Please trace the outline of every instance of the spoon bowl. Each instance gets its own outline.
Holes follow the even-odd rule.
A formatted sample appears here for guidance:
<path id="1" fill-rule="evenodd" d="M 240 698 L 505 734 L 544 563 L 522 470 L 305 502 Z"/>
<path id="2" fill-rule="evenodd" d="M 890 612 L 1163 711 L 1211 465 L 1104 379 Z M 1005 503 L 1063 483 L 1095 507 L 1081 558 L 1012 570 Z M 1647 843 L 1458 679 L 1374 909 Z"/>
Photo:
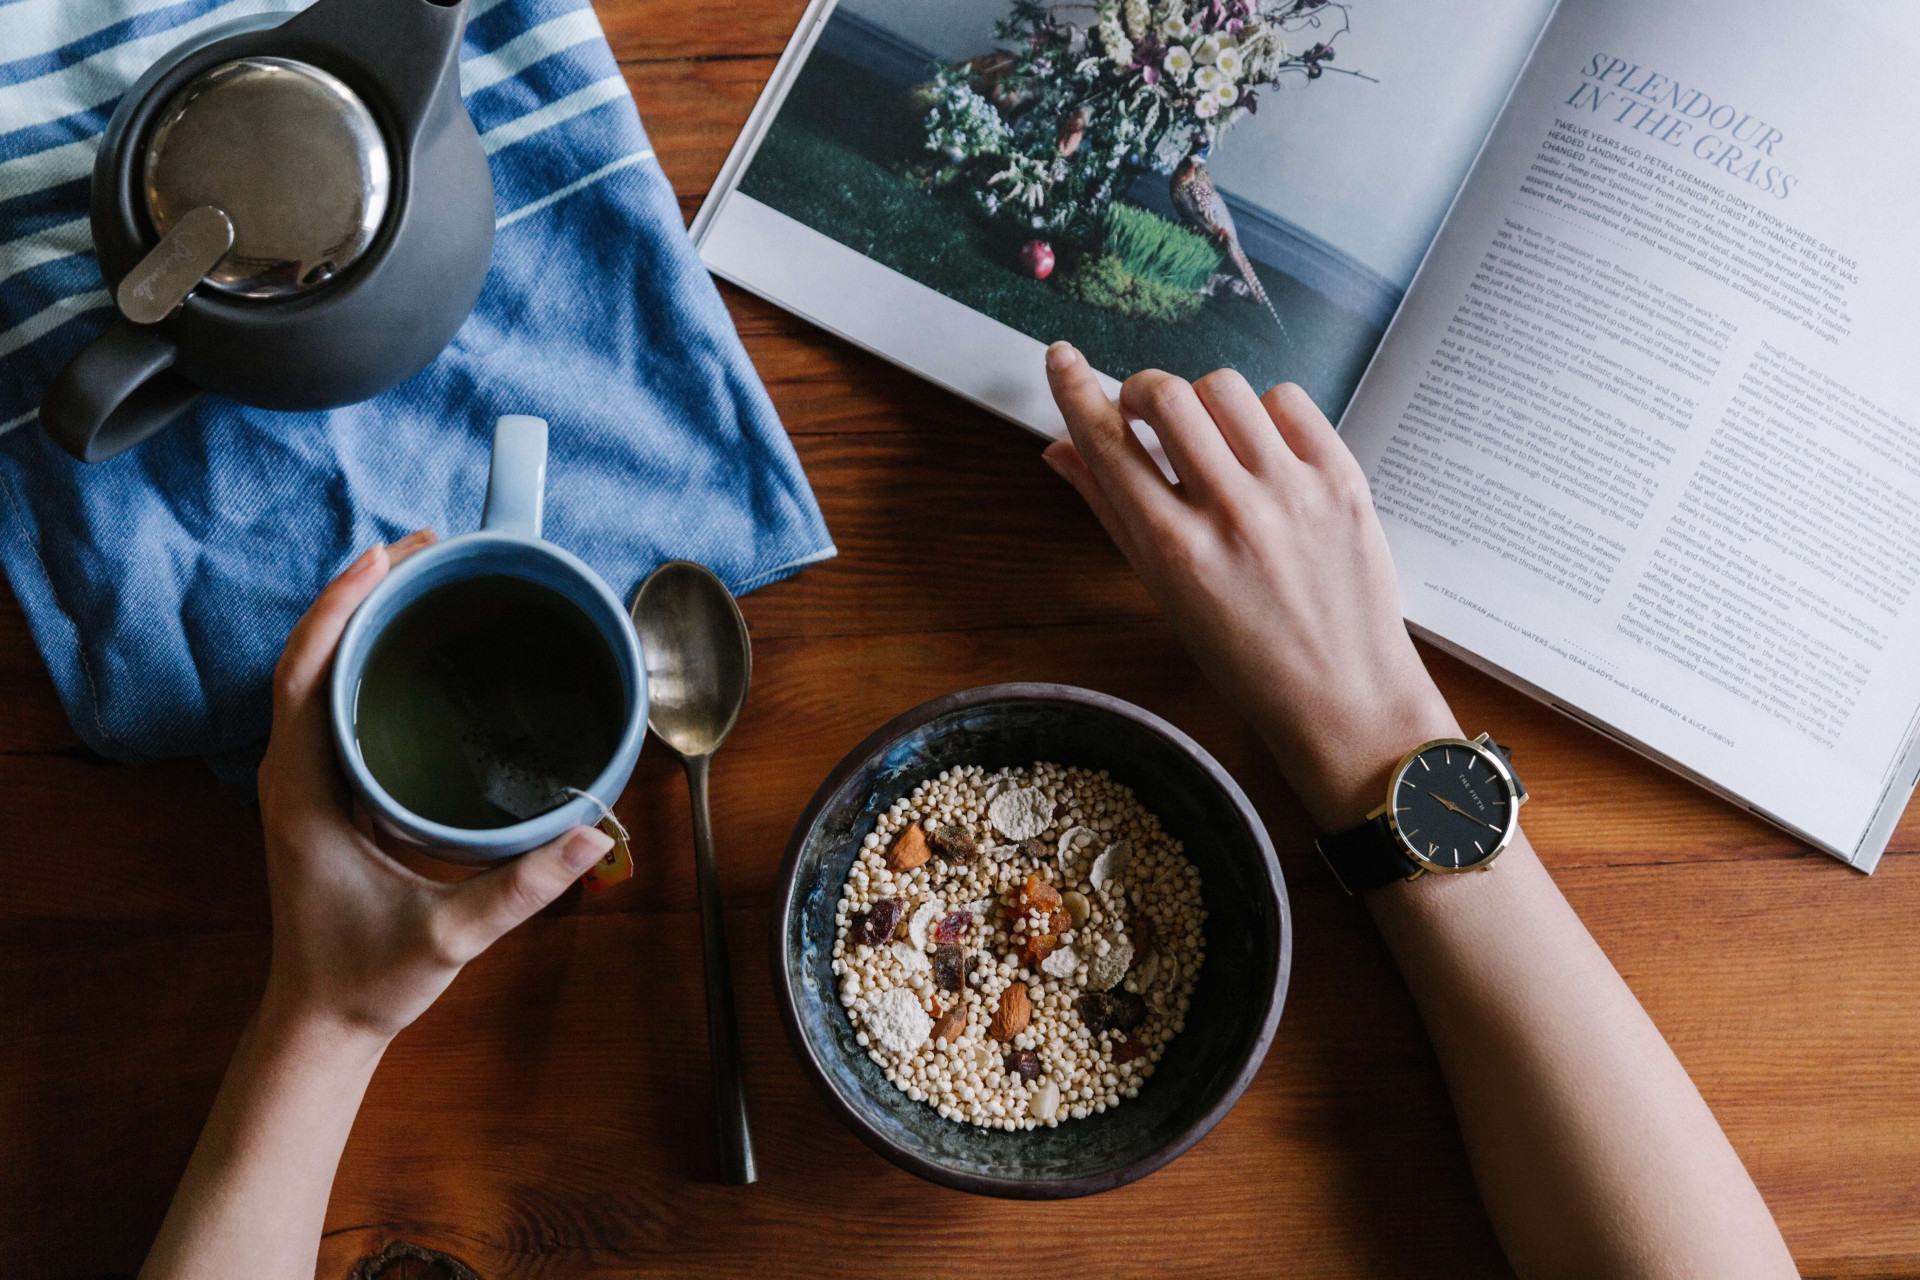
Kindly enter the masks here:
<path id="1" fill-rule="evenodd" d="M 650 700 L 649 727 L 665 745 L 682 757 L 715 753 L 732 729 L 744 704 L 751 678 L 751 651 L 746 624 L 736 602 L 720 579 L 704 566 L 688 561 L 671 561 L 659 567 L 642 585 L 631 612 L 647 663 Z"/>

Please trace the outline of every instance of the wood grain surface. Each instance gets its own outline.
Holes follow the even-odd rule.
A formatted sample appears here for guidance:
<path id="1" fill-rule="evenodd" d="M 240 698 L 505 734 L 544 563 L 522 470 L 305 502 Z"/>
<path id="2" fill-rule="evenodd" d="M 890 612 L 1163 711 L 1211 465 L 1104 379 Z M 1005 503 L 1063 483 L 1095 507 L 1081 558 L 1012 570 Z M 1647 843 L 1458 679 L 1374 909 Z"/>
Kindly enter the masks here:
<path id="1" fill-rule="evenodd" d="M 713 774 L 714 813 L 763 1181 L 748 1190 L 715 1185 L 690 830 L 678 768 L 650 745 L 619 809 L 641 846 L 640 875 L 602 899 L 568 898 L 482 956 L 393 1048 L 371 1087 L 335 1185 L 319 1274 L 340 1278 L 396 1240 L 447 1252 L 484 1277 L 740 1276 L 1500 1276 L 1508 1273 L 1475 1194 L 1435 1063 L 1401 982 L 1361 908 L 1334 890 L 1310 849 L 1310 829 L 1256 739 L 1201 679 L 1092 519 L 1022 433 L 735 290 L 725 296 L 817 490 L 841 555 L 743 601 L 757 645 L 754 696 Z M 1089 1201 L 1048 1205 L 991 1202 L 925 1185 L 872 1154 L 833 1120 L 799 1073 L 771 1003 L 765 935 L 770 884 L 795 816 L 835 761 L 876 724 L 919 701 L 979 682 L 1065 680 L 1135 700 L 1193 734 L 1241 780 L 1270 823 L 1289 882 L 1297 931 L 1293 985 L 1275 1048 L 1238 1108 L 1190 1154 L 1147 1181 Z M 1527 823 L 1544 860 L 1678 1052 L 1759 1182 L 1807 1276 L 1920 1277 L 1920 826 L 1910 814 L 1876 876 L 1862 877 L 1446 659 L 1428 656 L 1466 725 L 1509 741 L 1535 795 Z M 256 818 L 192 761 L 133 769 L 96 762 L 68 729 L 16 604 L 0 599 L 0 1144 L 0 1274 L 37 1277 L 130 1276 L 144 1254 L 261 984 L 270 936 Z M 686 214 L 696 209 L 803 7 L 801 0 L 600 0 L 599 12 Z"/>

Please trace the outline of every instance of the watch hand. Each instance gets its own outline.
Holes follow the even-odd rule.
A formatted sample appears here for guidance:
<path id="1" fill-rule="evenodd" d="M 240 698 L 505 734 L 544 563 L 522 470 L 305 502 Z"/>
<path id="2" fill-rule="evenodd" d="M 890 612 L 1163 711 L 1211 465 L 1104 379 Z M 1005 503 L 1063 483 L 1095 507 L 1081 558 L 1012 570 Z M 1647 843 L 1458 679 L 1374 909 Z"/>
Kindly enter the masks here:
<path id="1" fill-rule="evenodd" d="M 1429 791 L 1429 795 L 1451 811 L 1487 827 L 1491 830 L 1498 832 L 1500 829 L 1468 812 L 1453 802 L 1436 793 Z"/>

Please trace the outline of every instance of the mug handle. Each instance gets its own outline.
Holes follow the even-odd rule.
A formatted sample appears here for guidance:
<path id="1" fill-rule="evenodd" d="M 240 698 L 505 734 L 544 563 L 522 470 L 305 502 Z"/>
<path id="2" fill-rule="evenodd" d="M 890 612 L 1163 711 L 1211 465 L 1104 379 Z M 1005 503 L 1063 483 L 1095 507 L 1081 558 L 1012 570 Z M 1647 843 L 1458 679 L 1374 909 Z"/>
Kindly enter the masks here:
<path id="1" fill-rule="evenodd" d="M 496 422 L 488 487 L 482 517 L 482 528 L 538 540 L 542 529 L 549 424 L 542 418 L 525 415 L 503 415 Z"/>
<path id="2" fill-rule="evenodd" d="M 147 439 L 182 415 L 200 396 L 201 390 L 172 369 L 179 351 L 173 342 L 151 327 L 138 325 L 118 316 L 112 326 L 72 358 L 56 376 L 41 403 L 38 417 L 50 437 L 74 458 L 87 463 L 102 462 Z"/>

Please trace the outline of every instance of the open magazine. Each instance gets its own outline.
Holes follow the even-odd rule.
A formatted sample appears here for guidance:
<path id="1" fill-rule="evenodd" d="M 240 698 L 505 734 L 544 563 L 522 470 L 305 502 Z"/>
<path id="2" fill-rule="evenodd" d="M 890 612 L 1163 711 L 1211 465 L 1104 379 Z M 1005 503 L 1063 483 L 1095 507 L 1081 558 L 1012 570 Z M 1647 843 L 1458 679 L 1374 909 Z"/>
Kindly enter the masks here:
<path id="1" fill-rule="evenodd" d="M 1192 376 L 1229 364 L 1258 384 L 1299 381 L 1334 418 L 1367 472 L 1399 569 L 1408 622 L 1421 636 L 1866 871 L 1876 864 L 1920 772 L 1920 371 L 1920 253 L 1909 232 L 1920 175 L 1898 156 L 1899 123 L 1920 120 L 1920 15 L 1865 0 L 1521 1 L 1469 8 L 1409 0 L 1158 0 L 818 0 L 809 12 L 693 228 L 706 263 L 719 274 L 1044 435 L 1063 430 L 1043 380 L 1043 345 L 1065 337 L 1115 381 L 1149 365 Z"/>

